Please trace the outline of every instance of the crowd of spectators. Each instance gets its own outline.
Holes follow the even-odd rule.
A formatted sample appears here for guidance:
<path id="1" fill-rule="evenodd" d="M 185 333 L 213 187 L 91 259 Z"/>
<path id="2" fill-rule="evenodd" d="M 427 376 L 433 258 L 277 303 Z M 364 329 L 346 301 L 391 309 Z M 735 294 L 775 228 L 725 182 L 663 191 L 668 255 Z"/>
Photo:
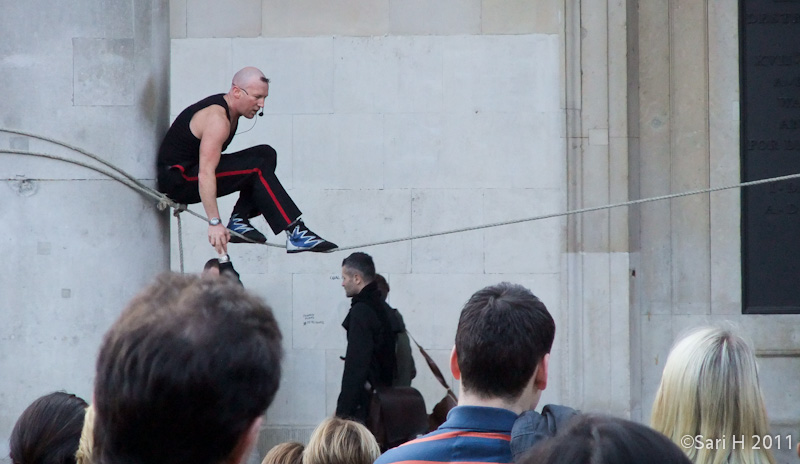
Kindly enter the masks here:
<path id="1" fill-rule="evenodd" d="M 755 355 L 750 345 L 733 331 L 711 327 L 696 328 L 677 340 L 668 357 L 652 409 L 650 426 L 598 412 L 584 413 L 562 405 L 545 405 L 540 413 L 535 411 L 548 382 L 550 354 L 556 331 L 555 322 L 542 301 L 521 285 L 503 283 L 477 290 L 461 310 L 449 367 L 459 384 L 458 404 L 439 428 L 382 454 L 376 439 L 362 421 L 333 416 L 321 421 L 306 443 L 286 442 L 269 449 L 261 464 L 378 464 L 420 462 L 515 462 L 523 464 L 687 463 L 702 464 L 776 464 L 769 448 L 752 446 L 754 437 L 769 435 L 768 420 L 760 387 Z M 57 392 L 40 397 L 23 411 L 12 431 L 9 446 L 13 464 L 61 463 L 100 464 L 236 464 L 246 462 L 257 445 L 264 415 L 279 388 L 282 358 L 282 335 L 270 307 L 241 286 L 239 279 L 165 274 L 140 292 L 126 307 L 104 337 L 98 356 L 92 405 L 71 393 Z M 726 437 L 729 441 L 709 447 L 703 440 Z M 745 443 L 737 447 L 731 437 L 743 437 Z"/>

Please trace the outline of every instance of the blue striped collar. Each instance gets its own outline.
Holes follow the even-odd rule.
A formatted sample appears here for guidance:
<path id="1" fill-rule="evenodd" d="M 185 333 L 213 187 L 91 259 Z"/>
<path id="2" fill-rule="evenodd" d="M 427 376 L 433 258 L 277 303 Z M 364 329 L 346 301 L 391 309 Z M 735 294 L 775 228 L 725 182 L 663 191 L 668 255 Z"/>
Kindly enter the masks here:
<path id="1" fill-rule="evenodd" d="M 480 431 L 483 432 L 499 432 L 510 433 L 514 423 L 518 416 L 515 412 L 505 409 L 489 407 L 471 406 L 457 406 L 448 413 L 447 420 L 441 425 L 437 431 L 448 431 L 452 429 Z"/>

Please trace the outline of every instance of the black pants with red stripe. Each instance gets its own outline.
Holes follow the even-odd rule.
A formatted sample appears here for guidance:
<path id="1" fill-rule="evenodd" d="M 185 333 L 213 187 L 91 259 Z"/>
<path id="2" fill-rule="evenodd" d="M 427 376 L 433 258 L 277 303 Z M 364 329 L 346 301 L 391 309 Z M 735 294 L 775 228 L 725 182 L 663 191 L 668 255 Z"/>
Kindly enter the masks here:
<path id="1" fill-rule="evenodd" d="M 283 187 L 275 174 L 277 159 L 277 152 L 270 145 L 260 145 L 237 152 L 222 155 L 216 170 L 217 198 L 237 191 L 241 192 L 239 198 L 233 209 L 232 215 L 249 218 L 262 214 L 275 234 L 287 229 L 290 224 L 300 217 L 300 211 Z M 160 167 L 158 175 L 158 182 L 160 191 L 179 203 L 193 204 L 201 201 L 198 186 L 198 164 Z"/>

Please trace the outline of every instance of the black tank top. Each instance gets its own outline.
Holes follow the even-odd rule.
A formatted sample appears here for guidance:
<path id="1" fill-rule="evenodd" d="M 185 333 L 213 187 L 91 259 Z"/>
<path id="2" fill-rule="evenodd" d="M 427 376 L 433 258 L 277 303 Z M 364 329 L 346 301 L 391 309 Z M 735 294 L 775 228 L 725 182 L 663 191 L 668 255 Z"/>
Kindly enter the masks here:
<path id="1" fill-rule="evenodd" d="M 219 105 L 224 108 L 229 119 L 230 115 L 229 107 L 222 94 L 216 94 L 208 97 L 190 106 L 181 112 L 170 127 L 162 142 L 159 150 L 157 164 L 159 169 L 171 167 L 178 164 L 187 167 L 199 164 L 199 156 L 200 140 L 192 134 L 189 126 L 192 118 L 197 112 L 212 105 Z M 222 152 L 226 149 L 234 137 L 233 131 L 222 146 Z"/>

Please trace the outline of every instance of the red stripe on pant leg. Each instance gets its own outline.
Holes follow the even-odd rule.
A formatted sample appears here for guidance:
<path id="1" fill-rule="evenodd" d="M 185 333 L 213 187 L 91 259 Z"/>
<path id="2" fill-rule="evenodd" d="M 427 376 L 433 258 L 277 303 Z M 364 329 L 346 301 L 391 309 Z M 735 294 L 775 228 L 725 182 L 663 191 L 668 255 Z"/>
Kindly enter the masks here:
<path id="1" fill-rule="evenodd" d="M 186 175 L 185 172 L 185 168 L 181 165 L 174 165 L 169 168 L 176 168 L 180 171 L 183 178 L 188 181 L 195 181 L 199 179 L 197 178 L 192 178 Z"/>
<path id="2" fill-rule="evenodd" d="M 255 172 L 261 172 L 256 168 L 253 169 L 234 171 L 223 172 L 219 173 L 215 173 L 215 178 L 224 177 L 236 175 L 240 175 L 251 174 Z M 200 177 L 191 177 L 185 174 L 185 168 L 180 165 L 171 166 L 180 170 L 182 175 L 186 181 L 198 181 Z"/>
<path id="3" fill-rule="evenodd" d="M 291 221 L 279 202 L 274 194 L 272 190 L 264 178 L 260 169 L 255 169 L 258 173 L 260 180 L 267 190 L 274 203 L 285 220 L 288 226 L 291 222 Z"/>
<path id="4" fill-rule="evenodd" d="M 257 168 L 253 169 L 215 173 L 215 177 L 222 177 L 258 173 L 259 178 L 282 216 L 288 225 L 292 222 L 283 208 L 272 190 L 264 178 L 261 170 Z M 197 181 L 199 177 L 189 177 L 184 172 L 184 168 L 179 165 L 175 165 L 181 172 L 182 176 L 189 181 Z"/>

